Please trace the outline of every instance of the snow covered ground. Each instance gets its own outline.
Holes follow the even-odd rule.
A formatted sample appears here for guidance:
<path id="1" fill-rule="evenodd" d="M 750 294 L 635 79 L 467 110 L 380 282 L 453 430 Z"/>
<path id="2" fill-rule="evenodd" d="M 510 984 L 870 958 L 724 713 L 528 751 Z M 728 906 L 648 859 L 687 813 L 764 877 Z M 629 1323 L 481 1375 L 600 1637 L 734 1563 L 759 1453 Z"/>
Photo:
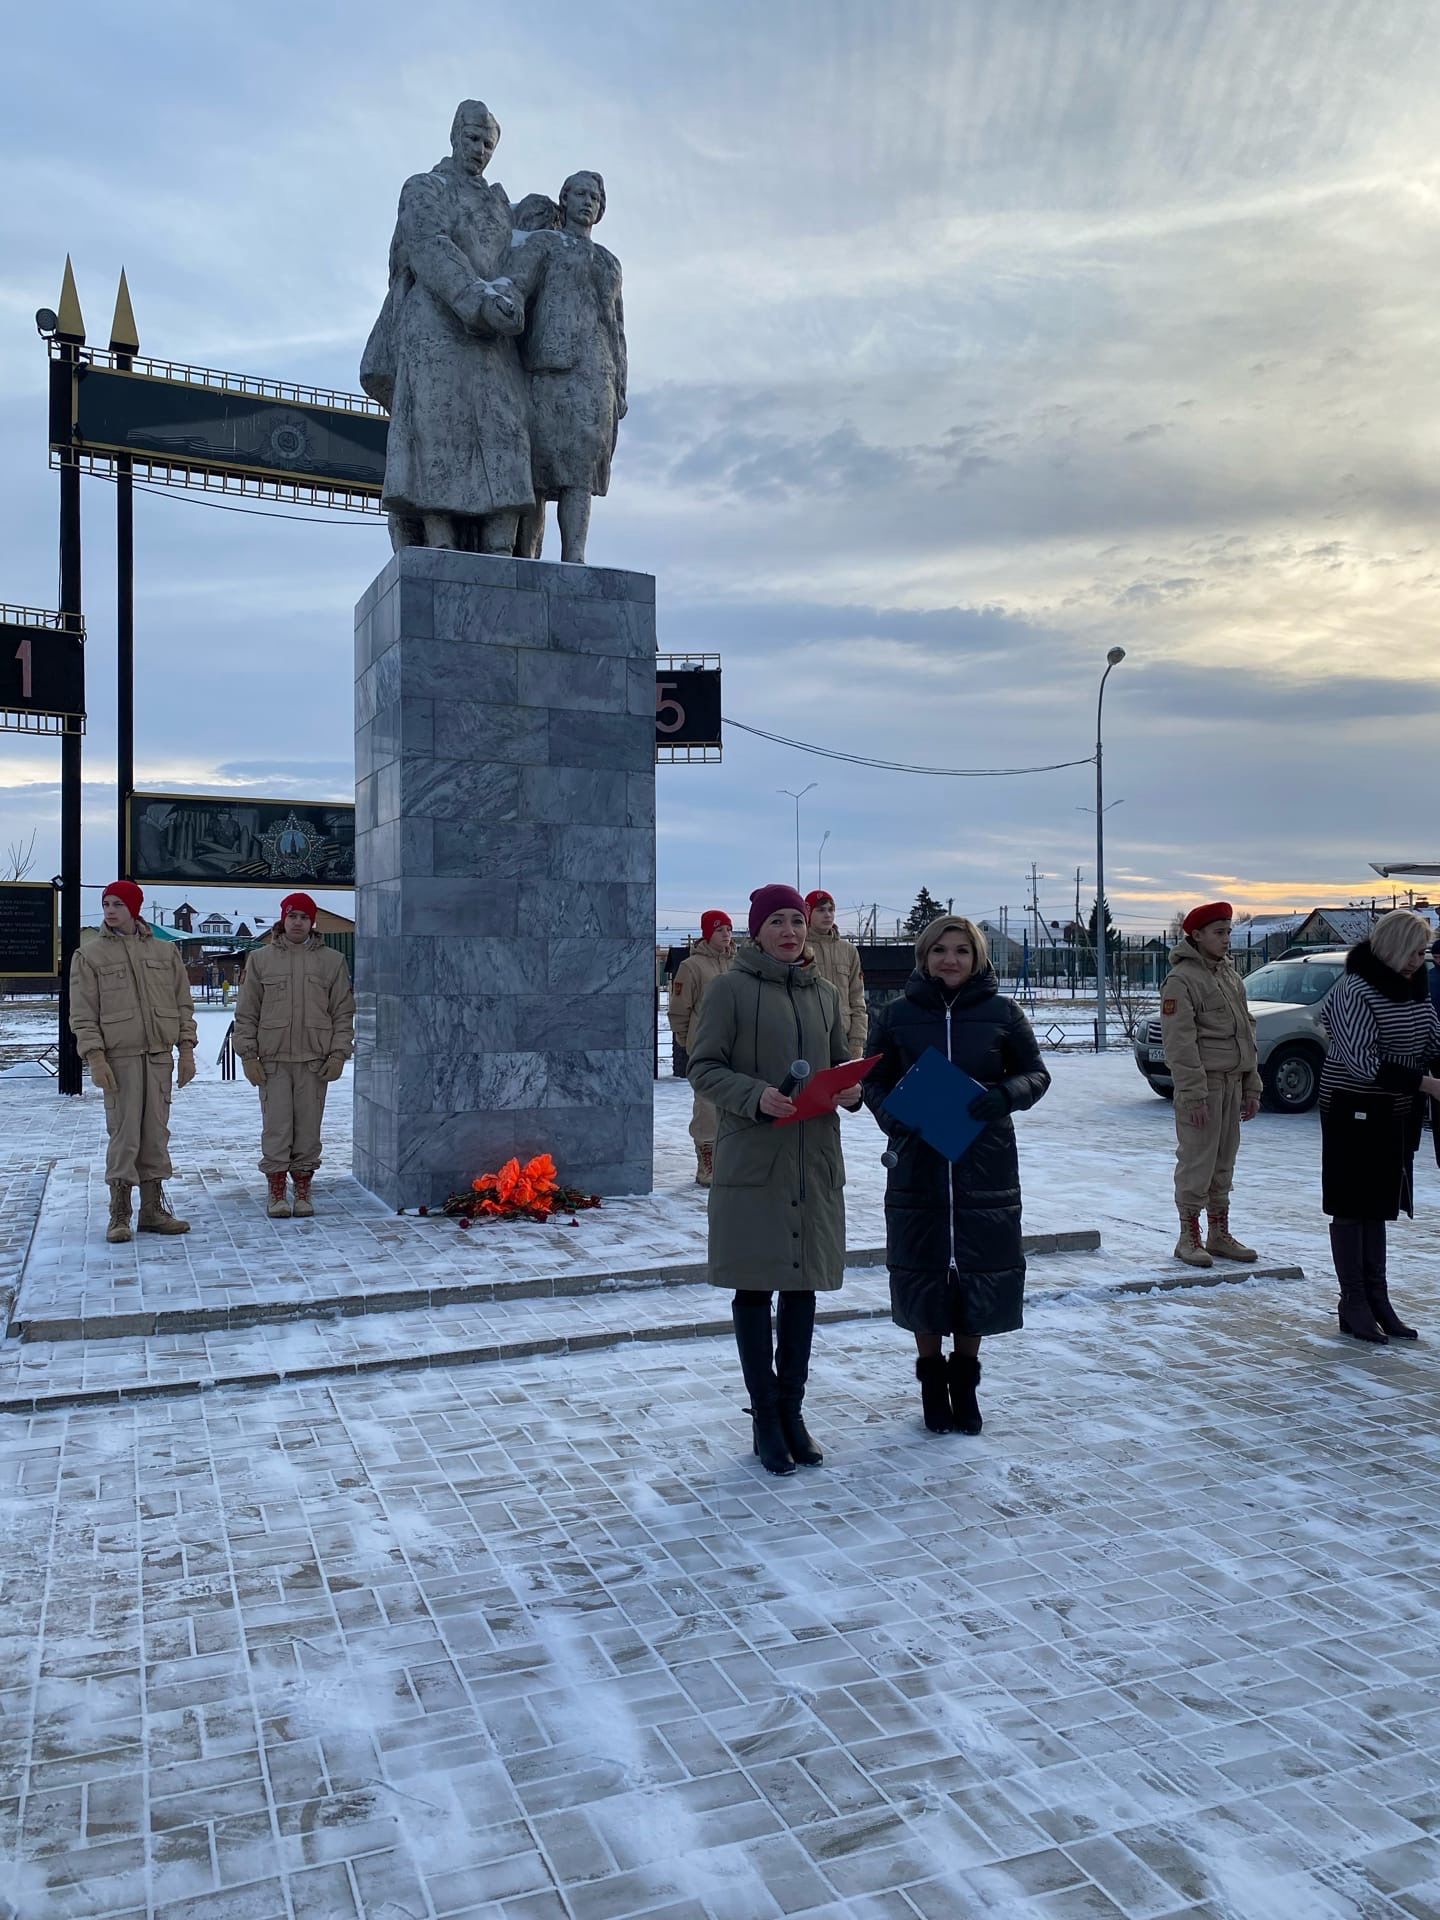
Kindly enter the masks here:
<path id="1" fill-rule="evenodd" d="M 176 1205 L 196 1222 L 186 1240 L 105 1248 L 95 1212 L 101 1105 L 34 1082 L 0 1082 L 0 1247 L 26 1321 L 57 1337 L 3 1343 L 4 1391 L 36 1407 L 0 1419 L 0 1916 L 177 1920 L 588 1920 L 967 1919 L 972 1915 L 1277 1920 L 1440 1915 L 1440 1480 L 1436 1166 L 1419 1167 L 1420 1218 L 1395 1230 L 1392 1287 L 1428 1336 L 1414 1349 L 1364 1350 L 1334 1334 L 1314 1118 L 1261 1117 L 1247 1129 L 1234 1220 L 1270 1261 L 1310 1277 L 1140 1296 L 1110 1289 L 1170 1275 L 1172 1118 L 1123 1054 L 1052 1056 L 1055 1090 L 1020 1126 L 1029 1231 L 1099 1230 L 1101 1251 L 1035 1257 L 1026 1331 L 986 1345 L 981 1438 L 928 1436 L 919 1423 L 908 1340 L 881 1318 L 821 1325 L 809 1406 L 827 1465 L 773 1482 L 751 1460 L 724 1302 L 692 1274 L 704 1243 L 681 1085 L 657 1085 L 657 1194 L 553 1227 L 478 1230 L 385 1214 L 347 1179 L 346 1091 L 337 1087 L 315 1221 L 270 1222 L 263 1212 L 253 1090 L 213 1066 L 229 1014 L 202 1015 L 202 1079 L 175 1100 Z M 827 1307 L 883 1313 L 884 1274 L 857 1261 L 880 1237 L 879 1136 L 864 1118 L 845 1122 L 854 1269 Z M 171 1311 L 187 1323 L 127 1333 L 125 1316 Z M 348 1357 L 369 1371 L 274 1375 Z M 83 1390 L 109 1404 L 45 1404 Z"/>

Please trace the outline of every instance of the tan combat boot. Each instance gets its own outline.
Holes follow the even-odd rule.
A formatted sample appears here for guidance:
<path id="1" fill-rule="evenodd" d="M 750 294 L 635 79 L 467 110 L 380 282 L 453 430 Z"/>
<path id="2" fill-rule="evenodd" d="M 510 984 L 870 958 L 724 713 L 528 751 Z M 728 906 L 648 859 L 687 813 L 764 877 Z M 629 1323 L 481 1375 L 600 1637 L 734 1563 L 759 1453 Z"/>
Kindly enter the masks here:
<path id="1" fill-rule="evenodd" d="M 270 1218 L 291 1218 L 292 1208 L 287 1189 L 287 1175 L 283 1172 L 273 1172 L 267 1175 L 268 1190 L 267 1213 Z"/>
<path id="2" fill-rule="evenodd" d="M 110 1243 L 123 1243 L 132 1241 L 131 1216 L 132 1186 L 129 1181 L 109 1181 L 110 1207 L 109 1220 L 105 1238 Z"/>
<path id="3" fill-rule="evenodd" d="M 1180 1234 L 1174 1249 L 1174 1256 L 1189 1266 L 1200 1268 L 1210 1268 L 1214 1262 L 1201 1237 L 1199 1214 L 1182 1214 Z"/>
<path id="4" fill-rule="evenodd" d="M 182 1234 L 190 1231 L 190 1222 L 175 1217 L 165 1198 L 162 1181 L 156 1179 L 141 1181 L 140 1186 L 141 1200 L 137 1223 L 138 1231 L 171 1235 Z"/>
<path id="5" fill-rule="evenodd" d="M 297 1217 L 310 1217 L 314 1215 L 315 1210 L 311 1197 L 312 1172 L 293 1172 L 290 1177 L 294 1188 L 293 1214 Z"/>
<path id="6" fill-rule="evenodd" d="M 702 1188 L 710 1188 L 713 1180 L 713 1145 L 709 1143 L 696 1145 L 697 1167 L 695 1184 Z"/>
<path id="7" fill-rule="evenodd" d="M 1209 1228 L 1204 1245 L 1210 1254 L 1223 1260 L 1246 1263 L 1258 1260 L 1258 1252 L 1237 1240 L 1229 1230 L 1228 1205 L 1207 1207 Z"/>

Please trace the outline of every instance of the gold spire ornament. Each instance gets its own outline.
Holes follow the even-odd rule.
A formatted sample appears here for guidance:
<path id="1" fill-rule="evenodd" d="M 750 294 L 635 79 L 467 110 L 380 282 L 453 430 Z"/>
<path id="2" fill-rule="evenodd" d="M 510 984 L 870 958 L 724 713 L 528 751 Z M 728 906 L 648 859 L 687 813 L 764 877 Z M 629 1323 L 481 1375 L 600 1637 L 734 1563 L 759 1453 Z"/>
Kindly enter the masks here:
<path id="1" fill-rule="evenodd" d="M 110 333 L 109 348 L 112 352 L 134 355 L 139 351 L 138 331 L 131 303 L 125 271 L 122 265 Z"/>
<path id="2" fill-rule="evenodd" d="M 58 311 L 57 339 L 83 345 L 85 338 L 85 326 L 78 296 L 71 259 L 67 252 Z"/>

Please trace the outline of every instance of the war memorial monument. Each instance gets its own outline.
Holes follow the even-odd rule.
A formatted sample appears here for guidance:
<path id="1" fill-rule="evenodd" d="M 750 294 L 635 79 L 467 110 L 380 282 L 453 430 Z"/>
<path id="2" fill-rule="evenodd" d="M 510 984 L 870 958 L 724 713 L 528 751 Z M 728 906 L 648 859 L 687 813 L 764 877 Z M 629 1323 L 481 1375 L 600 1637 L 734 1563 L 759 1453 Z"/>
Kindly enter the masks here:
<path id="1" fill-rule="evenodd" d="M 652 1188 L 655 650 L 654 578 L 584 564 L 592 497 L 606 493 L 627 378 L 619 263 L 591 235 L 606 206 L 600 174 L 572 172 L 554 200 L 533 193 L 516 207 L 487 173 L 501 130 L 485 104 L 466 100 L 455 112 L 449 157 L 404 182 L 390 251 L 388 292 L 362 359 L 361 385 L 390 412 L 383 496 L 395 553 L 358 602 L 355 626 L 357 1023 L 354 1174 L 394 1206 L 432 1204 L 510 1156 L 551 1152 L 573 1185 L 619 1195 Z M 555 502 L 560 559 L 543 558 L 546 507 Z"/>

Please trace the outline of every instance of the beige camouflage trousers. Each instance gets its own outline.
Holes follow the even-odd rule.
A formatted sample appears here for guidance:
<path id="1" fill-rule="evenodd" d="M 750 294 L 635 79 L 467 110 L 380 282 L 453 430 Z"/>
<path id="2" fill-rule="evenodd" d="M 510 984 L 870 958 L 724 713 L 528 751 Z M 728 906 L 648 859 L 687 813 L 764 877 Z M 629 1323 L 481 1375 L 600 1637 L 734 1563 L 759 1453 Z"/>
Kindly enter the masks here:
<path id="1" fill-rule="evenodd" d="M 262 1150 L 259 1167 L 263 1173 L 314 1172 L 322 1158 L 321 1129 L 328 1085 L 319 1073 L 322 1061 L 265 1062 L 267 1078 L 259 1090 L 262 1118 Z"/>
<path id="2" fill-rule="evenodd" d="M 130 1184 L 171 1177 L 172 1167 L 167 1140 L 172 1090 L 173 1055 L 168 1051 L 150 1055 L 106 1055 L 116 1081 L 116 1089 L 103 1095 L 109 1140 L 106 1161 L 106 1179 Z"/>
<path id="3" fill-rule="evenodd" d="M 1177 1140 L 1175 1195 L 1177 1209 L 1182 1215 L 1197 1214 L 1212 1206 L 1224 1207 L 1229 1201 L 1240 1139 L 1244 1076 L 1238 1073 L 1212 1073 L 1207 1075 L 1209 1120 L 1203 1128 L 1191 1125 L 1187 1110 L 1177 1102 L 1175 1113 Z"/>
<path id="4" fill-rule="evenodd" d="M 713 1146 L 716 1140 L 718 1125 L 717 1110 L 711 1102 L 694 1092 L 692 1115 L 688 1131 L 696 1146 L 706 1145 Z"/>

